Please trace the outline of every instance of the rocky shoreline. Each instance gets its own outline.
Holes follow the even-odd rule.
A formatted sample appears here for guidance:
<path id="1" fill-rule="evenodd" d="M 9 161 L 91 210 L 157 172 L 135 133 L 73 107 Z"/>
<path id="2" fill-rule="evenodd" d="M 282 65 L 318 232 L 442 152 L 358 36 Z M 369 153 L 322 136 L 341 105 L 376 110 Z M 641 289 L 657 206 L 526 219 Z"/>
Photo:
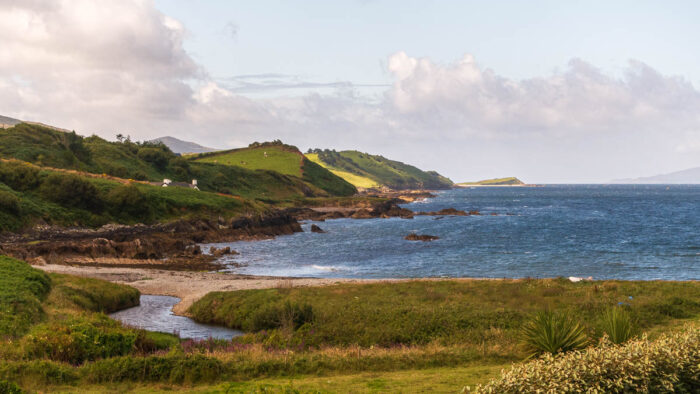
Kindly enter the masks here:
<path id="1" fill-rule="evenodd" d="M 435 212 L 414 212 L 398 205 L 406 200 L 394 198 L 382 201 L 358 200 L 353 206 L 335 207 L 297 207 L 274 211 L 263 215 L 238 217 L 226 220 L 222 218 L 214 219 L 179 220 L 174 222 L 151 225 L 108 225 L 95 229 L 42 226 L 23 233 L 6 234 L 0 235 L 0 254 L 24 260 L 34 265 L 57 264 L 84 267 L 150 268 L 177 271 L 216 271 L 225 268 L 217 261 L 223 255 L 237 253 L 228 249 L 218 249 L 202 250 L 199 244 L 231 242 L 243 240 L 259 240 L 303 231 L 299 222 L 307 220 L 321 222 L 327 219 L 349 218 L 356 219 L 391 218 L 411 219 L 416 215 L 431 215 L 438 216 L 457 215 L 461 216 L 478 215 L 476 211 L 466 212 L 450 208 Z M 319 228 L 315 228 L 313 232 L 324 232 Z"/>

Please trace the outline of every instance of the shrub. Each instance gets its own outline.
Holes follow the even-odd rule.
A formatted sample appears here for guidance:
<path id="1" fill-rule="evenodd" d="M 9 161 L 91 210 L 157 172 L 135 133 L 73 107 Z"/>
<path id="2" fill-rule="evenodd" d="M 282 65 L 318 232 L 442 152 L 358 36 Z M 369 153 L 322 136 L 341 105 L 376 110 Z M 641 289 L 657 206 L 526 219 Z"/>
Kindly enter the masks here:
<path id="1" fill-rule="evenodd" d="M 75 175 L 68 175 L 56 173 L 52 173 L 45 178 L 41 184 L 39 191 L 42 197 L 49 200 L 65 206 L 91 210 L 95 210 L 101 207 L 101 202 L 98 191 L 92 183 L 85 179 Z"/>
<path id="2" fill-rule="evenodd" d="M 5 394 L 20 394 L 24 392 L 15 384 L 4 380 L 0 380 L 0 393 Z"/>
<path id="3" fill-rule="evenodd" d="M 67 362 L 76 365 L 84 362 L 102 358 L 119 356 L 127 354 L 133 349 L 136 341 L 137 333 L 124 328 L 117 322 L 104 315 L 97 315 L 92 318 L 80 317 L 72 318 L 62 321 L 54 321 L 36 326 L 28 335 L 22 338 L 22 343 L 25 348 L 26 354 L 33 358 L 46 358 L 56 361 Z"/>
<path id="4" fill-rule="evenodd" d="M 8 213 L 15 214 L 19 213 L 20 209 L 20 202 L 18 197 L 8 191 L 0 190 L 0 210 Z"/>
<path id="5" fill-rule="evenodd" d="M 572 319 L 567 313 L 557 313 L 547 310 L 538 313 L 528 322 L 522 327 L 522 339 L 531 357 L 544 353 L 555 354 L 584 348 L 588 342 L 583 327 Z"/>
<path id="6" fill-rule="evenodd" d="M 622 345 L 614 345 L 604 340 L 600 347 L 591 347 L 584 351 L 577 351 L 557 356 L 546 354 L 541 358 L 524 364 L 514 366 L 499 377 L 485 385 L 478 385 L 474 391 L 481 393 L 572 392 L 624 393 L 633 392 L 666 392 L 697 393 L 700 389 L 700 331 L 695 327 L 690 327 L 684 332 L 663 336 L 653 342 L 644 337 Z"/>
<path id="7" fill-rule="evenodd" d="M 18 162 L 0 162 L 0 181 L 11 187 L 13 189 L 19 191 L 23 191 L 35 189 L 39 184 L 39 171 L 36 167 Z"/>
<path id="8" fill-rule="evenodd" d="M 168 165 L 170 159 L 173 154 L 169 154 L 164 150 L 157 147 L 143 147 L 138 150 L 137 156 L 141 159 L 152 164 L 153 166 L 162 171 L 164 171 Z"/>
<path id="9" fill-rule="evenodd" d="M 607 334 L 610 341 L 615 344 L 621 344 L 629 340 L 632 336 L 632 321 L 629 313 L 620 307 L 613 307 L 606 311 L 603 316 L 603 331 Z"/>
<path id="10" fill-rule="evenodd" d="M 151 208 L 148 200 L 144 194 L 136 187 L 131 184 L 126 186 L 119 186 L 111 190 L 107 195 L 105 199 L 109 206 L 110 210 L 114 212 L 115 216 L 127 216 L 139 220 L 146 220 L 150 218 L 151 214 Z"/>

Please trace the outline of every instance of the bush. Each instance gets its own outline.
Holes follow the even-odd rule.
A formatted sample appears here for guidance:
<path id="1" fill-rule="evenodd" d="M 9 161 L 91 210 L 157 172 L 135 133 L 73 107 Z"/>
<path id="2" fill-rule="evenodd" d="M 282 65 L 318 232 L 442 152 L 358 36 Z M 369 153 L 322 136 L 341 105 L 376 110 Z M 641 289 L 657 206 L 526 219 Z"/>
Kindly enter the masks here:
<path id="1" fill-rule="evenodd" d="M 621 344 L 631 339 L 633 332 L 632 321 L 629 313 L 620 307 L 613 307 L 606 311 L 603 316 L 603 331 L 607 334 L 610 341 L 615 344 Z"/>
<path id="2" fill-rule="evenodd" d="M 20 202 L 18 197 L 8 191 L 0 190 L 0 210 L 8 213 L 15 214 L 19 213 L 20 209 Z"/>
<path id="3" fill-rule="evenodd" d="M 133 350 L 137 335 L 135 331 L 123 328 L 119 323 L 104 315 L 97 315 L 91 318 L 81 317 L 72 318 L 62 321 L 54 321 L 36 326 L 29 334 L 22 338 L 22 343 L 28 356 L 35 358 L 45 358 L 57 361 L 67 362 L 76 365 L 89 361 L 104 358 L 126 355 Z"/>
<path id="4" fill-rule="evenodd" d="M 105 199 L 111 211 L 118 217 L 122 217 L 127 216 L 131 218 L 143 221 L 147 221 L 150 217 L 152 213 L 151 207 L 147 198 L 138 188 L 132 185 L 119 186 L 111 190 L 107 195 Z"/>
<path id="5" fill-rule="evenodd" d="M 573 320 L 568 314 L 549 311 L 543 311 L 538 313 L 528 322 L 522 327 L 522 340 L 530 354 L 531 357 L 546 353 L 554 355 L 561 352 L 565 352 L 584 348 L 588 341 L 582 326 Z"/>
<path id="6" fill-rule="evenodd" d="M 159 170 L 164 171 L 167 167 L 172 154 L 170 154 L 163 149 L 156 147 L 143 147 L 138 150 L 137 157 L 151 164 Z"/>
<path id="7" fill-rule="evenodd" d="M 480 393 L 579 392 L 620 393 L 642 392 L 647 393 L 667 392 L 696 393 L 700 391 L 700 331 L 695 327 L 689 327 L 686 331 L 661 337 L 653 342 L 645 338 L 631 341 L 624 345 L 615 345 L 604 341 L 600 347 L 589 348 L 585 351 L 577 351 L 557 356 L 546 354 L 540 359 L 516 366 L 502 373 L 501 377 L 485 385 L 478 385 L 474 391 Z"/>
<path id="8" fill-rule="evenodd" d="M 18 162 L 0 162 L 0 182 L 4 183 L 13 189 L 19 191 L 25 191 L 35 189 L 39 184 L 39 171 L 36 167 Z"/>
<path id="9" fill-rule="evenodd" d="M 75 175 L 69 175 L 57 173 L 52 173 L 45 178 L 41 184 L 39 191 L 42 197 L 48 200 L 65 206 L 90 210 L 96 210 L 100 208 L 102 204 L 97 188 L 92 183 L 85 179 Z"/>
<path id="10" fill-rule="evenodd" d="M 23 393 L 23 392 L 16 384 L 2 380 L 0 380 L 0 394 L 19 394 Z"/>

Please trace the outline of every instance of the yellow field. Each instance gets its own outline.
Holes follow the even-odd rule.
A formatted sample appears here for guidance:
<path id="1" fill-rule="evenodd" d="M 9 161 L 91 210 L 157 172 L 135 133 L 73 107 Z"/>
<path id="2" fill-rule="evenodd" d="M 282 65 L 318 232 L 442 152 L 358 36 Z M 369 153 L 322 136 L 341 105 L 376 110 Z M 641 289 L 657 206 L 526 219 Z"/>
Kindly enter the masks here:
<path id="1" fill-rule="evenodd" d="M 333 168 L 324 163 L 318 158 L 318 154 L 313 153 L 304 155 L 311 161 L 322 166 L 330 171 L 334 174 L 342 178 L 356 187 L 363 188 L 375 188 L 381 186 L 377 183 L 369 178 L 354 174 L 344 171 Z"/>

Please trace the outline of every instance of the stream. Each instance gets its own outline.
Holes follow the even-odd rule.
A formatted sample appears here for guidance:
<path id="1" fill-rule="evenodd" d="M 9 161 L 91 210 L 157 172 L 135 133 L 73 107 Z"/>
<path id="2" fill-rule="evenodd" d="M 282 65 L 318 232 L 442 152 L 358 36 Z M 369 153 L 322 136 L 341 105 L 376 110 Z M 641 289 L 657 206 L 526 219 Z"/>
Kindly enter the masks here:
<path id="1" fill-rule="evenodd" d="M 241 331 L 218 326 L 198 323 L 187 317 L 175 315 L 172 311 L 173 306 L 179 302 L 179 298 L 167 296 L 141 295 L 139 306 L 134 307 L 110 314 L 110 317 L 125 324 L 151 331 L 179 334 L 180 338 L 203 339 L 211 338 L 228 340 L 234 337 L 242 335 Z"/>

